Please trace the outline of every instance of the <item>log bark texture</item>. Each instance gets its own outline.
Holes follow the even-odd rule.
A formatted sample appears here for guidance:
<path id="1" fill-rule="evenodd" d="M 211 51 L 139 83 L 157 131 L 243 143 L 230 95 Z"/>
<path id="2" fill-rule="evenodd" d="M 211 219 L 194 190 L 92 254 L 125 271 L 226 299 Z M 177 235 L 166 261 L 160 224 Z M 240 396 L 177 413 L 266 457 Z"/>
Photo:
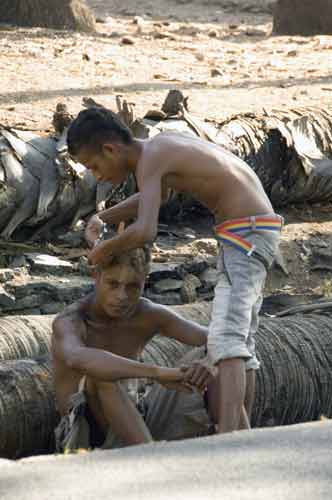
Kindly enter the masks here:
<path id="1" fill-rule="evenodd" d="M 135 120 L 131 109 L 123 103 L 118 103 L 118 113 L 129 125 L 136 136 L 141 138 L 152 137 L 165 130 L 194 135 L 221 145 L 246 161 L 257 174 L 275 207 L 280 207 L 296 203 L 332 202 L 332 109 L 303 108 L 259 114 L 245 114 L 234 116 L 220 123 L 219 128 L 210 126 L 191 115 L 186 109 L 187 101 L 175 90 L 170 104 L 161 112 L 150 112 L 141 120 Z M 72 117 L 61 104 L 61 113 L 57 107 L 54 124 L 60 136 L 57 140 L 52 137 L 39 137 L 34 134 L 0 127 L 0 239 L 54 239 L 56 229 L 64 230 L 89 214 L 104 209 L 107 202 L 112 205 L 136 192 L 136 183 L 132 176 L 118 189 L 107 183 L 96 183 L 93 175 L 82 166 L 74 163 L 66 154 L 66 129 Z M 184 211 L 203 207 L 189 196 L 172 192 L 168 202 L 161 210 L 161 217 L 168 219 L 179 218 Z M 84 106 L 97 105 L 89 99 L 85 99 Z"/>
<path id="2" fill-rule="evenodd" d="M 319 34 L 332 34 L 332 5 L 330 0 L 317 0 L 314 2 L 311 0 L 278 0 L 275 5 L 274 10 L 273 30 L 274 34 L 283 35 L 298 35 L 309 36 Z"/>
<path id="3" fill-rule="evenodd" d="M 262 319 L 257 336 L 257 353 L 262 366 L 257 375 L 257 388 L 252 424 L 256 426 L 286 425 L 318 419 L 322 416 L 332 417 L 332 319 L 331 315 L 313 314 L 312 315 Z M 52 432 L 57 418 L 54 405 L 49 361 L 19 360 L 2 362 L 0 366 L 0 456 L 11 458 L 51 450 Z M 175 341 L 157 337 L 146 347 L 143 360 L 162 365 L 174 366 L 191 347 L 181 345 Z M 180 306 L 176 309 L 192 319 L 207 324 L 210 311 L 210 304 L 202 303 L 192 305 Z M 15 317 L 9 318 L 15 322 Z"/>
<path id="4" fill-rule="evenodd" d="M 2 0 L 0 7 L 0 22 L 15 24 L 19 26 L 40 27 L 86 31 L 93 31 L 95 28 L 95 20 L 93 15 L 87 6 L 84 0 Z"/>

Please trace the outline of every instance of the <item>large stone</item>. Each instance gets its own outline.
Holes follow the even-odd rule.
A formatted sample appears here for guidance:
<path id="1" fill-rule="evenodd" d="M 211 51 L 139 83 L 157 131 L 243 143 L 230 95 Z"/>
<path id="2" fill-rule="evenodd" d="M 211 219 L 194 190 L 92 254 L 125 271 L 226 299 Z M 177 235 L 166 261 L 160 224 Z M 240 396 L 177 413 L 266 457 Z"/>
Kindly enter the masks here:
<path id="1" fill-rule="evenodd" d="M 144 293 L 144 296 L 156 303 L 162 304 L 165 305 L 179 305 L 183 303 L 180 293 L 174 292 L 169 292 L 158 294 L 159 293 L 154 293 L 151 289 L 147 289 Z"/>
<path id="2" fill-rule="evenodd" d="M 152 262 L 151 264 L 149 276 L 149 280 L 153 281 L 157 281 L 162 279 L 166 279 L 170 278 L 175 279 L 181 279 L 183 275 L 181 264 L 172 262 L 164 263 L 158 263 Z"/>
<path id="3" fill-rule="evenodd" d="M 181 297 L 184 303 L 188 303 L 195 302 L 197 299 L 197 290 L 201 285 L 201 283 L 198 277 L 192 274 L 188 274 L 185 278 L 181 290 Z"/>
<path id="4" fill-rule="evenodd" d="M 205 288 L 209 289 L 214 288 L 217 283 L 218 279 L 218 273 L 216 269 L 214 268 L 208 268 L 200 274 L 200 279 L 204 287 Z"/>
<path id="5" fill-rule="evenodd" d="M 15 275 L 14 271 L 11 269 L 6 268 L 4 269 L 0 269 L 0 281 L 1 283 L 5 283 L 13 279 Z"/>
<path id="6" fill-rule="evenodd" d="M 71 262 L 63 260 L 51 255 L 45 254 L 34 253 L 26 254 L 26 257 L 31 264 L 33 271 L 46 273 L 53 274 L 58 274 L 65 273 L 69 272 L 73 270 L 73 265 Z"/>
<path id="7" fill-rule="evenodd" d="M 166 279 L 160 280 L 153 284 L 153 290 L 157 293 L 162 293 L 175 291 L 180 290 L 183 285 L 183 280 L 179 280 L 168 278 Z"/>
<path id="8" fill-rule="evenodd" d="M 46 304 L 49 299 L 46 295 L 42 294 L 38 295 L 34 294 L 29 294 L 23 298 L 15 301 L 15 303 L 7 308 L 8 307 L 4 307 L 4 311 L 8 309 L 12 311 L 25 310 L 23 309 L 39 308 L 42 304 Z"/>
<path id="9" fill-rule="evenodd" d="M 15 302 L 15 297 L 9 293 L 1 286 L 0 287 L 0 310 L 6 310 L 7 308 L 11 308 L 15 306 L 16 300 Z"/>

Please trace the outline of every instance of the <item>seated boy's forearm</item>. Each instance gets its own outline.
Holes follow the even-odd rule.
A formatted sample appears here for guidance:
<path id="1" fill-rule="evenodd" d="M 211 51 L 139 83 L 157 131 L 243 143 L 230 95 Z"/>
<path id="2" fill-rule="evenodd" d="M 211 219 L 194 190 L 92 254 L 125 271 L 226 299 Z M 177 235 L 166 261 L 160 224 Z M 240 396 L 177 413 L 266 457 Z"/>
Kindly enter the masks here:
<path id="1" fill-rule="evenodd" d="M 97 349 L 89 348 L 82 348 L 67 357 L 67 364 L 71 369 L 76 370 L 86 375 L 101 381 L 110 382 L 123 379 L 134 378 L 145 378 L 158 379 L 159 375 L 159 367 L 146 364 Z"/>

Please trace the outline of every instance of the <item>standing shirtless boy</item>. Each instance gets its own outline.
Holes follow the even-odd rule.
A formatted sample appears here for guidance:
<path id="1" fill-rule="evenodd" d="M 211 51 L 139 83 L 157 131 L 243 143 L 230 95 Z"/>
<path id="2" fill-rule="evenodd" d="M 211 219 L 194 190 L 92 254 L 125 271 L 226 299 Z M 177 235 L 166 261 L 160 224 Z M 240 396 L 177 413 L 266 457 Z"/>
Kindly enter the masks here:
<path id="1" fill-rule="evenodd" d="M 111 255 L 120 255 L 123 251 L 143 246 L 156 238 L 160 205 L 166 198 L 169 189 L 189 193 L 208 208 L 215 217 L 215 234 L 222 244 L 218 264 L 220 273 L 216 289 L 208 340 L 208 349 L 211 360 L 218 368 L 218 398 L 217 424 L 219 433 L 250 427 L 250 416 L 253 402 L 255 385 L 255 371 L 260 367 L 255 352 L 254 335 L 258 326 L 258 315 L 262 300 L 262 292 L 267 272 L 273 261 L 279 242 L 282 218 L 274 213 L 272 206 L 257 176 L 247 164 L 220 146 L 189 136 L 166 132 L 158 135 L 152 139 L 140 140 L 133 138 L 130 130 L 120 122 L 114 113 L 104 108 L 92 108 L 81 112 L 73 122 L 68 132 L 68 150 L 73 157 L 92 171 L 99 181 L 110 181 L 117 185 L 123 182 L 131 172 L 136 175 L 139 192 L 111 208 L 100 213 L 89 221 L 86 234 L 91 241 L 98 238 L 104 222 L 116 224 L 136 217 L 136 221 L 127 227 L 123 233 L 95 247 L 90 254 L 90 261 L 94 264 L 101 263 Z"/>
<path id="2" fill-rule="evenodd" d="M 128 379 L 139 378 L 148 378 L 170 387 L 180 388 L 185 376 L 190 385 L 203 390 L 211 374 L 203 364 L 193 363 L 186 368 L 179 369 L 158 367 L 137 361 L 145 346 L 156 333 L 176 339 L 186 344 L 197 346 L 206 344 L 207 336 L 206 328 L 182 318 L 169 309 L 141 297 L 149 264 L 148 252 L 141 249 L 134 249 L 97 266 L 95 291 L 84 299 L 69 307 L 57 316 L 53 324 L 52 348 L 57 406 L 62 418 L 56 432 L 57 450 L 64 451 L 85 448 L 122 446 L 148 442 L 152 440 L 150 431 L 128 393 Z"/>

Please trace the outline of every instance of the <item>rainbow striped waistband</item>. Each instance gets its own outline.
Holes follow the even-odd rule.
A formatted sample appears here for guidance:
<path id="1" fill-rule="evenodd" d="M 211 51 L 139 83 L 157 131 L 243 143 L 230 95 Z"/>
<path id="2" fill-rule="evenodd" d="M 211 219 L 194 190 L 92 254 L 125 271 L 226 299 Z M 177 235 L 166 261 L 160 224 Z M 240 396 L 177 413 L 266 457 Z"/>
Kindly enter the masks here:
<path id="1" fill-rule="evenodd" d="M 249 256 L 254 252 L 256 246 L 236 233 L 249 230 L 256 231 L 281 231 L 283 224 L 283 218 L 277 214 L 272 216 L 253 216 L 230 220 L 216 226 L 215 228 L 216 238 L 222 242 L 232 246 Z"/>

